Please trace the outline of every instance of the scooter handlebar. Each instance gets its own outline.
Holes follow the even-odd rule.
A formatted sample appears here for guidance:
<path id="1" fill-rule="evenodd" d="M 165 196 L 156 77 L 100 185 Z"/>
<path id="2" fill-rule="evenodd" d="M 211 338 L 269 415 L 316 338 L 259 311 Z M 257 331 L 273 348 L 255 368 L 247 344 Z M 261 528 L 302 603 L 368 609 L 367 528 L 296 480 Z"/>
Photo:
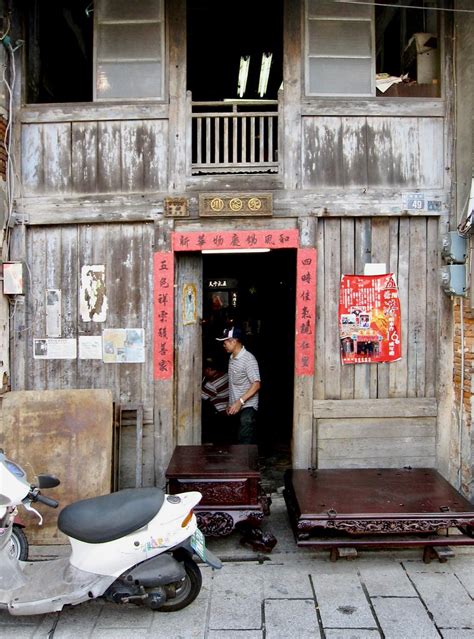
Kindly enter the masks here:
<path id="1" fill-rule="evenodd" d="M 44 496 L 40 494 L 37 494 L 34 499 L 34 501 L 42 503 L 52 508 L 57 508 L 59 504 L 59 502 L 54 499 Z"/>

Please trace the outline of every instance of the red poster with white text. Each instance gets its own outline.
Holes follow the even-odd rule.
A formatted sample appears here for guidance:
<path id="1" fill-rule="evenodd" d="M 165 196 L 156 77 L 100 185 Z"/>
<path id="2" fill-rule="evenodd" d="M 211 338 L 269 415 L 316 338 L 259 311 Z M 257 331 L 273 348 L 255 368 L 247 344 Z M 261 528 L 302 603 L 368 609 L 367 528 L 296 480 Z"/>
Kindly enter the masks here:
<path id="1" fill-rule="evenodd" d="M 339 325 L 342 362 L 346 364 L 392 362 L 401 359 L 401 326 L 400 305 L 397 286 L 393 274 L 389 274 L 365 276 L 359 275 L 342 275 L 341 279 L 339 305 Z"/>

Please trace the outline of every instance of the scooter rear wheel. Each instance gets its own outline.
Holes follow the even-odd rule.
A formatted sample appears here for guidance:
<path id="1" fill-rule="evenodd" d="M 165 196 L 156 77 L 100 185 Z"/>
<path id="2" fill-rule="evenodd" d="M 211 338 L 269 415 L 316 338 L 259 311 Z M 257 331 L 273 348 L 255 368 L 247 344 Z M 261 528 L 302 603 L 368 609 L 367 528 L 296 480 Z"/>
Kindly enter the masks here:
<path id="1" fill-rule="evenodd" d="M 176 596 L 171 598 L 157 609 L 161 612 L 172 612 L 180 610 L 186 607 L 194 601 L 200 592 L 202 584 L 202 577 L 200 569 L 192 559 L 186 558 L 183 562 L 186 573 L 186 577 L 176 588 Z"/>
<path id="2" fill-rule="evenodd" d="M 28 561 L 28 555 L 29 547 L 27 538 L 21 527 L 15 524 L 14 523 L 12 532 L 11 541 L 15 551 L 15 556 L 18 560 L 23 561 Z"/>

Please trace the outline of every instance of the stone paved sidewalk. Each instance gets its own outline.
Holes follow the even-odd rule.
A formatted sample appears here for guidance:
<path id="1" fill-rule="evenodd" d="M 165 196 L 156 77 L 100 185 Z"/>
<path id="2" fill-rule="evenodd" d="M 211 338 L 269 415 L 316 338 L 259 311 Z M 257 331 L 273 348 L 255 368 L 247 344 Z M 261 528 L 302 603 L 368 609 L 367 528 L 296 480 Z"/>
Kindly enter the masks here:
<path id="1" fill-rule="evenodd" d="M 373 551 L 360 552 L 357 560 L 330 562 L 329 553 L 297 548 L 288 525 L 283 504 L 276 499 L 272 508 L 271 524 L 279 541 L 272 554 L 259 558 L 250 550 L 239 545 L 239 537 L 235 535 L 222 540 L 210 540 L 209 547 L 225 561 L 223 570 L 214 572 L 203 566 L 203 588 L 197 600 L 185 610 L 173 613 L 160 613 L 133 606 L 121 606 L 96 601 L 43 617 L 12 618 L 5 612 L 0 612 L 0 639 L 162 639 L 307 639 L 311 638 L 334 639 L 428 639 L 441 637 L 445 639 L 474 639 L 474 548 L 457 548 L 455 557 L 444 563 L 423 564 L 421 549 L 389 552 Z"/>
<path id="2" fill-rule="evenodd" d="M 401 553 L 378 552 L 362 553 L 356 561 L 340 560 L 334 564 L 321 554 L 308 555 L 302 560 L 292 554 L 280 555 L 276 561 L 244 561 L 226 562 L 222 571 L 215 572 L 203 567 L 203 588 L 197 600 L 185 610 L 173 613 L 155 613 L 145 608 L 91 602 L 62 612 L 41 617 L 10 618 L 6 613 L 0 613 L 0 638 L 5 639 L 86 639 L 178 638 L 241 639 L 325 638 L 330 639 L 373 639 L 381 637 L 388 639 L 429 639 L 433 638 L 456 639 L 474 638 L 474 552 L 463 550 L 447 563 L 424 564 L 419 553 L 413 551 Z"/>

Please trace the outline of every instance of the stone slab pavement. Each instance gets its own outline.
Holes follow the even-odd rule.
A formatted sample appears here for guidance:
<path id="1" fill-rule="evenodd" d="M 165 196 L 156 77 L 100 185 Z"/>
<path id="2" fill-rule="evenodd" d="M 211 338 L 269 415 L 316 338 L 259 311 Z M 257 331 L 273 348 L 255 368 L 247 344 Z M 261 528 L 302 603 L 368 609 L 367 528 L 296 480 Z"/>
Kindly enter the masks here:
<path id="1" fill-rule="evenodd" d="M 287 639 L 375 639 L 379 638 L 394 639 L 474 639 L 474 548 L 455 548 L 456 556 L 445 563 L 423 564 L 421 549 L 386 551 L 362 550 L 354 560 L 341 559 L 331 563 L 328 551 L 315 552 L 310 549 L 298 549 L 291 534 L 284 506 L 276 499 L 269 520 L 279 541 L 272 553 L 264 556 L 240 545 L 237 532 L 222 540 L 209 540 L 208 546 L 224 560 L 224 568 L 216 572 L 202 565 L 203 585 L 200 595 L 192 605 L 180 612 L 162 613 L 131 605 L 122 606 L 95 601 L 45 616 L 14 618 L 0 611 L 0 639 L 7 639 Z M 47 549 L 33 548 L 32 557 L 42 558 Z M 66 547 L 55 547 L 54 553 L 66 552 Z"/>

